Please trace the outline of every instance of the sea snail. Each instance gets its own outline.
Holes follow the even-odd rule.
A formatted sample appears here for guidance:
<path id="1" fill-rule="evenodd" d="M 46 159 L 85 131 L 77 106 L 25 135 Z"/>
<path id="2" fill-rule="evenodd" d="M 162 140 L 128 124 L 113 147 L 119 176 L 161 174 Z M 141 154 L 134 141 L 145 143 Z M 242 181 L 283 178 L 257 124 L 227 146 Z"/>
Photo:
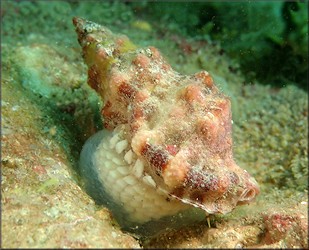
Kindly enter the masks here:
<path id="1" fill-rule="evenodd" d="M 104 129 L 89 139 L 81 154 L 81 170 L 91 188 L 92 181 L 96 180 L 95 191 L 99 196 L 108 197 L 115 209 L 123 214 L 127 221 L 138 224 L 168 216 L 187 210 L 193 206 L 210 214 L 230 212 L 236 205 L 247 203 L 253 200 L 259 192 L 259 186 L 253 177 L 234 162 L 232 150 L 232 128 L 231 105 L 229 98 L 219 91 L 208 72 L 202 71 L 193 75 L 182 75 L 173 70 L 157 49 L 153 47 L 137 48 L 126 36 L 115 34 L 105 27 L 75 16 L 73 20 L 82 50 L 84 60 L 88 67 L 88 84 L 101 96 L 103 103 L 102 113 Z"/>

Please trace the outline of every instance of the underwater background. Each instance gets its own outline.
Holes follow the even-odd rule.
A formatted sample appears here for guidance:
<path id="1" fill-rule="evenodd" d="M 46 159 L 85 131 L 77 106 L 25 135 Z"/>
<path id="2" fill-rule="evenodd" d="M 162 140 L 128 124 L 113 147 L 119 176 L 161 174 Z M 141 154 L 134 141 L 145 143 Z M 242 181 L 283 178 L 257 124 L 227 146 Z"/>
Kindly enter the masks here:
<path id="1" fill-rule="evenodd" d="M 2 0 L 1 5 L 1 198 L 2 205 L 1 242 L 3 247 L 162 247 L 260 247 L 303 248 L 308 247 L 308 92 L 308 1 L 287 2 L 283 1 L 196 2 L 126 1 L 24 1 Z M 83 62 L 72 22 L 73 16 L 79 16 L 106 26 L 114 32 L 125 34 L 139 47 L 155 46 L 162 52 L 175 70 L 184 74 L 192 74 L 203 69 L 209 72 L 222 92 L 228 95 L 232 101 L 234 153 L 237 163 L 255 177 L 261 187 L 261 192 L 255 203 L 237 208 L 231 214 L 211 216 L 211 227 L 204 221 L 178 229 L 168 230 L 152 237 L 140 238 L 122 231 L 107 209 L 96 204 L 82 188 L 78 166 L 79 154 L 86 139 L 102 128 L 99 97 L 87 86 L 87 69 Z"/>

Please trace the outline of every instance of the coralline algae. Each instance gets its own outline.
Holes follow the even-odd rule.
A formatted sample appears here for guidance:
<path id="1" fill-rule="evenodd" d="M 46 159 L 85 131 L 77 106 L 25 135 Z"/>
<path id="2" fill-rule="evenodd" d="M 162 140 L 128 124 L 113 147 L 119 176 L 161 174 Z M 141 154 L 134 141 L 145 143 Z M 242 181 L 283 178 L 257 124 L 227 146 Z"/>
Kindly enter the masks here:
<path id="1" fill-rule="evenodd" d="M 100 184 L 99 193 L 104 193 L 132 223 L 143 223 L 186 210 L 193 206 L 201 209 L 210 214 L 231 212 L 237 205 L 251 202 L 260 191 L 255 179 L 234 162 L 232 150 L 232 122 L 230 100 L 218 90 L 208 72 L 204 71 L 188 76 L 175 72 L 155 47 L 137 48 L 126 36 L 114 34 L 105 27 L 83 19 L 75 17 L 73 21 L 83 53 L 83 57 L 88 67 L 88 84 L 101 96 L 104 105 L 101 112 L 104 119 L 104 131 L 90 139 L 86 144 L 81 155 L 81 165 L 82 173 L 92 172 L 91 176 L 85 174 L 89 184 L 92 178 L 97 179 Z"/>

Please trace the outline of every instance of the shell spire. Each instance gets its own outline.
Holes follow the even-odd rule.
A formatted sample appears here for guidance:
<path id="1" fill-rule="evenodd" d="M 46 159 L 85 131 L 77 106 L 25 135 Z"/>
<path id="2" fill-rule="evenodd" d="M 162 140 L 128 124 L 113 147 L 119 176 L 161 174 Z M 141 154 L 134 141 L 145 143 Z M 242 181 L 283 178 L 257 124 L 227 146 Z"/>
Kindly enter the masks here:
<path id="1" fill-rule="evenodd" d="M 121 127 L 128 143 L 134 153 L 144 164 L 143 172 L 150 176 L 155 184 L 155 188 L 162 191 L 169 197 L 202 209 L 209 213 L 228 213 L 238 204 L 250 202 L 259 192 L 259 188 L 254 178 L 236 164 L 233 158 L 232 147 L 232 128 L 231 103 L 228 97 L 219 91 L 208 71 L 202 71 L 193 75 L 182 75 L 173 70 L 158 50 L 154 47 L 138 48 L 125 36 L 115 34 L 105 27 L 83 19 L 76 17 L 73 20 L 78 36 L 78 40 L 83 50 L 84 61 L 88 66 L 88 83 L 102 98 L 104 105 L 101 112 L 104 119 L 104 127 L 111 131 Z"/>

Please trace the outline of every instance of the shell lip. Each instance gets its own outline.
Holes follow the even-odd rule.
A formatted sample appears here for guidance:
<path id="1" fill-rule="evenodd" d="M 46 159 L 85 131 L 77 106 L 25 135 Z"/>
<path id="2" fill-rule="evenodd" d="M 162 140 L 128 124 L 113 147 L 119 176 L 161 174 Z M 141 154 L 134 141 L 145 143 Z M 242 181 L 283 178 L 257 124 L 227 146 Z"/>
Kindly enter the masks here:
<path id="1" fill-rule="evenodd" d="M 189 198 L 183 197 L 179 197 L 174 194 L 168 194 L 178 200 L 182 202 L 201 209 L 205 211 L 206 213 L 210 214 L 214 214 L 218 213 L 222 214 L 226 214 L 232 211 L 236 206 L 240 205 L 244 205 L 249 203 L 255 200 L 256 196 L 260 193 L 260 189 L 258 184 L 255 179 L 251 176 L 244 187 L 238 187 L 240 195 L 223 198 L 226 193 L 219 197 L 218 197 L 211 202 L 208 199 L 208 203 L 204 202 L 199 203 Z M 207 197 L 204 197 L 205 202 L 207 199 Z"/>

